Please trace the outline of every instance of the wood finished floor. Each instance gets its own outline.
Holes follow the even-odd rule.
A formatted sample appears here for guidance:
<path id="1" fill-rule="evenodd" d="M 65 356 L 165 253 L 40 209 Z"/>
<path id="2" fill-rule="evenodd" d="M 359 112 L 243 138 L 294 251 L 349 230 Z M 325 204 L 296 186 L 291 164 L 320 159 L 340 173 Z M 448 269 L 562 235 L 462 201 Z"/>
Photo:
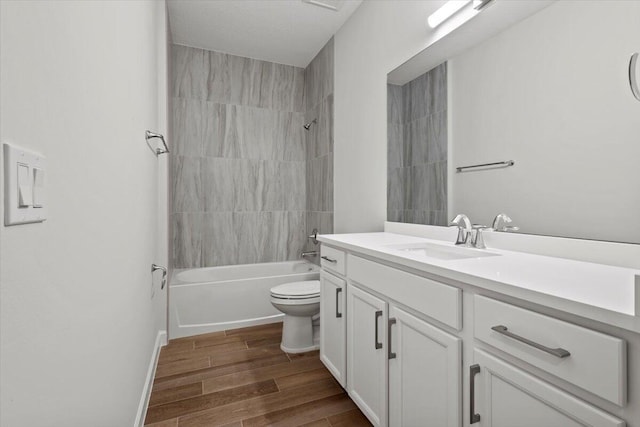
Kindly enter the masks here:
<path id="1" fill-rule="evenodd" d="M 232 427 L 277 426 L 339 427 L 371 426 L 368 421 L 322 364 L 317 351 L 301 354 L 287 354 L 280 350 L 282 323 L 218 332 L 173 340 L 161 350 L 145 424 L 154 427 L 190 427 L 219 426 Z"/>

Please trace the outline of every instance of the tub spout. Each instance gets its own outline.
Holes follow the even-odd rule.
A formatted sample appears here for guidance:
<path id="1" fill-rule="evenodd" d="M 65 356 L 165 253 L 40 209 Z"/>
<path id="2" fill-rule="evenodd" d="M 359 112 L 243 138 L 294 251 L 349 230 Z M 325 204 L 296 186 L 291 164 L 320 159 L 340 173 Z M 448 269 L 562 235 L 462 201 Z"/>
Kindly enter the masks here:
<path id="1" fill-rule="evenodd" d="M 316 257 L 318 256 L 318 252 L 316 251 L 305 251 L 307 252 L 302 252 L 301 255 L 302 258 L 311 257 Z"/>

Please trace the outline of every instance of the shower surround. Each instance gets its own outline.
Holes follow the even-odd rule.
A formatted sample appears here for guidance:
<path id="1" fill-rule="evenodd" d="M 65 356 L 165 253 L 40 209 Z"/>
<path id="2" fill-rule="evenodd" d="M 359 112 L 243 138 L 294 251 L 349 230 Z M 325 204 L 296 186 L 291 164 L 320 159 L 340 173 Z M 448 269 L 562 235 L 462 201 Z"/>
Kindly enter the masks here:
<path id="1" fill-rule="evenodd" d="M 447 64 L 443 63 L 402 86 L 387 84 L 388 173 L 387 178 L 387 221 L 415 223 L 444 226 L 448 224 L 447 205 L 447 165 L 448 159 L 447 140 Z"/>
<path id="2" fill-rule="evenodd" d="M 333 50 L 331 41 L 314 60 L 306 69 L 177 45 L 172 45 L 172 169 L 171 221 L 173 240 L 173 268 L 185 268 L 298 260 L 306 242 L 307 229 L 314 221 L 332 221 L 315 212 L 324 212 L 333 204 L 309 204 L 308 179 L 322 192 L 324 201 L 333 187 L 332 170 L 328 165 L 328 149 L 316 150 L 320 142 L 308 141 L 310 133 L 318 134 L 318 141 L 328 138 L 328 131 L 321 131 L 321 123 L 333 124 L 330 118 L 320 119 L 308 132 L 302 128 L 310 109 L 305 91 L 313 91 L 314 99 L 326 99 L 326 84 L 312 84 L 318 77 L 316 71 L 309 72 L 315 61 L 323 55 L 331 57 L 331 67 L 315 67 L 330 70 L 331 75 L 323 78 L 333 83 Z M 309 206 L 319 210 L 308 213 Z M 315 147 L 309 151 L 309 142 Z"/>

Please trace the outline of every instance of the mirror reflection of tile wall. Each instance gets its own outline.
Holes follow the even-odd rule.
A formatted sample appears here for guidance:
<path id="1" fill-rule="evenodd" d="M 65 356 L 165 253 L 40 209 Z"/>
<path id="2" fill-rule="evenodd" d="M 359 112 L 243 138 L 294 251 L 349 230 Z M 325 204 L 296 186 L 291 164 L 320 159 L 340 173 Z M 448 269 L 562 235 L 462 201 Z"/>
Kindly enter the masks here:
<path id="1" fill-rule="evenodd" d="M 388 159 L 387 192 L 387 217 L 388 221 L 437 225 L 448 225 L 447 202 L 447 65 L 443 63 L 428 72 L 401 86 L 388 84 Z"/>

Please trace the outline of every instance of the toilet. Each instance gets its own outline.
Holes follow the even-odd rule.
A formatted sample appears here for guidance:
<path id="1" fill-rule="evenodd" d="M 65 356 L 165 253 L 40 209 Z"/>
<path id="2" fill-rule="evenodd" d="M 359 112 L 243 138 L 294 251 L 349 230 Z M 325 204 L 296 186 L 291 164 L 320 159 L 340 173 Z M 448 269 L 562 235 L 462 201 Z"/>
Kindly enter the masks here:
<path id="1" fill-rule="evenodd" d="M 285 353 L 301 353 L 319 349 L 317 336 L 314 332 L 314 320 L 320 312 L 320 280 L 314 280 L 304 281 L 287 283 L 271 288 L 271 302 L 274 307 L 285 314 L 283 328 L 281 348 Z"/>

